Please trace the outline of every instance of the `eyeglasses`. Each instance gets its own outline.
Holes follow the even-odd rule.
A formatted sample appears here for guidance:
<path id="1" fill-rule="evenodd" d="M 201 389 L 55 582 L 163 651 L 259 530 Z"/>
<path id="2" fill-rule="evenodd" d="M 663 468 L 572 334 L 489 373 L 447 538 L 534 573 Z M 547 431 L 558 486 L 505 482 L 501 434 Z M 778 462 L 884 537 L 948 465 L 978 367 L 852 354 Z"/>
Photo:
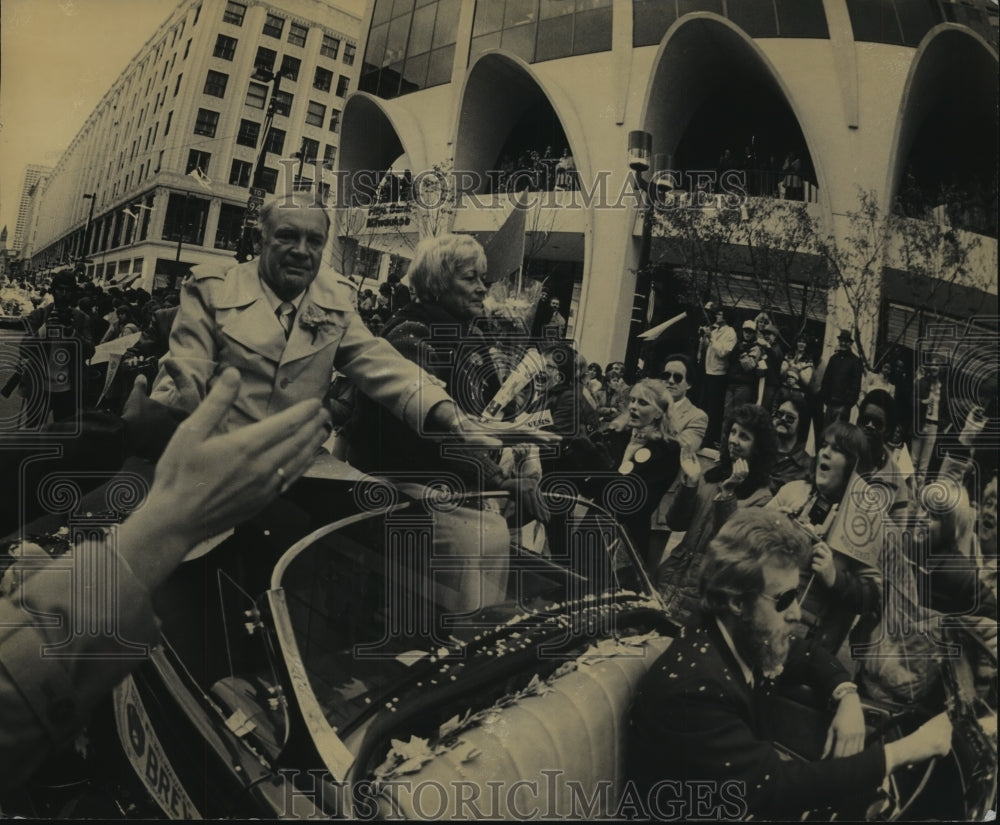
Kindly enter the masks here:
<path id="1" fill-rule="evenodd" d="M 678 372 L 665 372 L 661 375 L 665 381 L 677 384 L 683 383 L 686 379 L 686 375 Z"/>
<path id="2" fill-rule="evenodd" d="M 783 412 L 778 411 L 773 414 L 773 421 L 792 425 L 797 423 L 798 417 L 795 413 Z"/>
<path id="3" fill-rule="evenodd" d="M 770 600 L 774 603 L 776 612 L 782 613 L 789 609 L 793 603 L 799 600 L 799 588 L 794 588 L 783 592 L 775 596 L 761 592 L 761 596 Z"/>

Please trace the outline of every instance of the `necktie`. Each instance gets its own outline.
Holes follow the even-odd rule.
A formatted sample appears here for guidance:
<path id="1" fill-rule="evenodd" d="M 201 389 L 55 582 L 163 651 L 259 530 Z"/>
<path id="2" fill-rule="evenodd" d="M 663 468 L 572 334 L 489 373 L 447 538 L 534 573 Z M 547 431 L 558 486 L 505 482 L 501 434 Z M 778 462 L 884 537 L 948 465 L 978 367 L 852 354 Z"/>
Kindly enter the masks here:
<path id="1" fill-rule="evenodd" d="M 295 312 L 295 305 L 289 302 L 282 302 L 276 311 L 277 317 L 284 331 L 286 340 L 288 339 L 292 328 Z"/>

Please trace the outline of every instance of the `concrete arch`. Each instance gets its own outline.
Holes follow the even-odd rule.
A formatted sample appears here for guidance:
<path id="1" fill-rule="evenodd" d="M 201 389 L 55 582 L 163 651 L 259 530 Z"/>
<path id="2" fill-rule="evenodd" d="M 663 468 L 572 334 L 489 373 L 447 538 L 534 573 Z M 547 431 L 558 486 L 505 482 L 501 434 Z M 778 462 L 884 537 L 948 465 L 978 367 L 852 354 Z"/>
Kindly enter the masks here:
<path id="1" fill-rule="evenodd" d="M 454 169 L 484 173 L 497 157 L 510 130 L 528 109 L 543 99 L 548 102 L 564 131 L 579 174 L 588 180 L 591 168 L 584 131 L 568 95 L 555 85 L 541 79 L 530 64 L 518 57 L 501 51 L 490 51 L 481 55 L 467 73 L 458 98 L 459 103 L 453 130 Z M 485 189 L 484 181 L 480 193 Z"/>
<path id="2" fill-rule="evenodd" d="M 398 157 L 405 154 L 418 171 L 426 167 L 426 152 L 419 123 L 404 108 L 387 106 L 385 101 L 365 92 L 356 92 L 350 96 L 345 104 L 342 125 L 338 167 L 342 175 L 341 181 L 346 191 L 337 193 L 340 203 L 346 203 L 352 191 L 351 176 L 360 170 L 387 170 Z"/>
<path id="3" fill-rule="evenodd" d="M 735 69 L 774 92 L 788 105 L 805 141 L 816 176 L 824 212 L 829 215 L 832 209 L 825 165 L 796 102 L 780 74 L 766 55 L 751 37 L 728 19 L 714 13 L 697 12 L 680 17 L 666 32 L 657 50 L 641 111 L 640 128 L 653 134 L 653 154 L 673 155 L 702 100 L 722 87 L 729 69 Z M 681 87 L 682 93 L 670 92 Z"/>
<path id="4" fill-rule="evenodd" d="M 1000 86 L 998 82 L 998 54 L 982 36 L 962 26 L 947 23 L 936 26 L 927 33 L 917 48 L 905 83 L 891 149 L 884 192 L 885 202 L 889 202 L 896 194 L 920 127 L 936 103 L 945 98 L 966 105 L 969 115 L 981 114 L 992 120 L 993 132 L 992 146 L 996 147 L 997 125 L 997 103 Z"/>

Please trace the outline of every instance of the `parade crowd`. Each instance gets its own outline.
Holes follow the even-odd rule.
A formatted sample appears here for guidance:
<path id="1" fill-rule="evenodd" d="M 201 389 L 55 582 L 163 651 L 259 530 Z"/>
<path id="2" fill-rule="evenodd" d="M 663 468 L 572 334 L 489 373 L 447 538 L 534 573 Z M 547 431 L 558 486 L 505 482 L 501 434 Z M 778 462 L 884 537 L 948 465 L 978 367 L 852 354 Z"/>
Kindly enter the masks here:
<path id="1" fill-rule="evenodd" d="M 519 340 L 495 341 L 486 312 L 485 253 L 471 236 L 445 235 L 420 242 L 405 277 L 362 291 L 322 263 L 331 222 L 323 209 L 264 207 L 261 258 L 245 264 L 197 266 L 175 295 L 99 288 L 64 271 L 53 276 L 45 302 L 27 315 L 19 390 L 27 400 L 20 424 L 25 432 L 56 432 L 69 421 L 125 421 L 123 437 L 115 442 L 119 463 L 136 451 L 157 467 L 148 503 L 123 523 L 132 544 L 119 538 L 121 565 L 136 579 L 136 622 L 154 639 L 147 600 L 188 548 L 291 488 L 320 448 L 408 492 L 445 475 L 462 479 L 467 490 L 507 492 L 510 508 L 474 518 L 462 507 L 435 514 L 435 542 L 487 559 L 507 553 L 512 528 L 533 552 L 557 558 L 565 547 L 568 516 L 547 506 L 545 479 L 571 477 L 582 495 L 599 500 L 610 478 L 633 475 L 642 492 L 619 520 L 680 634 L 641 686 L 629 730 L 630 772 L 639 781 L 736 778 L 746 782 L 750 813 L 778 817 L 837 803 L 877 787 L 898 768 L 949 752 L 953 726 L 942 713 L 945 685 L 933 654 L 939 644 L 958 643 L 969 688 L 984 705 L 996 708 L 996 462 L 988 436 L 997 423 L 995 383 L 963 398 L 945 350 L 915 364 L 900 352 L 883 355 L 879 373 L 864 370 L 851 329 L 839 330 L 836 349 L 822 360 L 806 335 L 787 341 L 770 313 L 729 310 L 712 301 L 688 310 L 703 318 L 696 343 L 628 375 L 624 361 L 595 364 L 567 337 L 566 308 L 546 290 Z M 19 629 L 0 639 L 0 713 L 11 725 L 0 724 L 5 779 L 25 776 L 48 748 L 72 733 L 41 719 L 39 695 L 65 698 L 76 721 L 123 670 L 90 665 L 68 675 L 56 665 L 7 657 Z M 833 717 L 821 763 L 781 761 L 761 731 L 755 703 L 759 692 L 793 677 L 807 682 Z M 543 431 L 516 445 L 494 439 L 479 417 L 525 359 L 538 367 L 506 398 L 497 418 L 548 413 Z M 897 742 L 866 746 L 859 698 L 921 708 L 925 724 Z M 98 344 L 141 332 L 122 358 L 119 381 L 128 381 L 95 412 L 91 357 Z M 461 613 L 488 599 L 495 581 L 468 572 L 447 584 L 449 608 Z M 441 452 L 441 435 L 464 441 L 477 461 Z M 15 534 L 29 508 L 7 508 L 3 532 Z M 35 606 L 59 612 L 53 590 Z M 352 392 L 330 394 L 339 376 Z M 148 564 L 149 547 L 163 547 L 156 564 Z M 84 438 L 66 452 L 95 447 Z M 922 621 L 920 634 L 898 630 Z"/>

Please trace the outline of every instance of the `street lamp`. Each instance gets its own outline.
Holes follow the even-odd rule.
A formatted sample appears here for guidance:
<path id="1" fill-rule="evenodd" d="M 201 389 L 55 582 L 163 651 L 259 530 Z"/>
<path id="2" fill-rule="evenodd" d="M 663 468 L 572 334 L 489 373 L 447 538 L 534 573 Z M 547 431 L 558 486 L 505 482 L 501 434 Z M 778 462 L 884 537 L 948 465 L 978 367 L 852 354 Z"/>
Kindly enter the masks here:
<path id="1" fill-rule="evenodd" d="M 260 149 L 252 173 L 250 192 L 241 230 L 241 235 L 237 250 L 236 258 L 241 264 L 253 258 L 253 245 L 252 232 L 257 223 L 260 207 L 263 202 L 265 192 L 261 184 L 264 166 L 266 158 L 269 135 L 274 116 L 276 97 L 280 90 L 280 81 L 284 75 L 282 69 L 276 72 L 257 66 L 252 75 L 253 79 L 263 82 L 274 82 L 267 107 Z"/>
<path id="2" fill-rule="evenodd" d="M 643 202 L 644 211 L 639 256 L 625 361 L 626 375 L 633 381 L 644 342 L 639 336 L 649 321 L 648 315 L 652 289 L 653 273 L 650 265 L 652 230 L 657 208 L 666 204 L 670 191 L 676 186 L 670 167 L 670 156 L 661 154 L 652 155 L 652 135 L 646 131 L 637 130 L 628 132 L 628 163 L 634 174 L 634 185 Z M 643 174 L 650 170 L 651 162 L 654 167 L 652 178 L 648 179 Z"/>
<path id="3" fill-rule="evenodd" d="M 291 155 L 298 160 L 298 168 L 296 178 L 293 186 L 293 190 L 298 191 L 302 188 L 303 178 L 303 170 L 306 152 L 306 140 L 303 136 L 302 148 Z"/>
<path id="4" fill-rule="evenodd" d="M 649 170 L 652 151 L 652 135 L 646 131 L 634 130 L 628 133 L 628 163 L 634 174 L 634 184 L 636 191 L 642 194 L 644 212 L 639 256 L 625 359 L 626 376 L 633 382 L 642 342 L 638 337 L 644 325 L 651 287 L 652 278 L 649 269 L 653 216 L 653 207 L 649 183 L 642 174 Z"/>

